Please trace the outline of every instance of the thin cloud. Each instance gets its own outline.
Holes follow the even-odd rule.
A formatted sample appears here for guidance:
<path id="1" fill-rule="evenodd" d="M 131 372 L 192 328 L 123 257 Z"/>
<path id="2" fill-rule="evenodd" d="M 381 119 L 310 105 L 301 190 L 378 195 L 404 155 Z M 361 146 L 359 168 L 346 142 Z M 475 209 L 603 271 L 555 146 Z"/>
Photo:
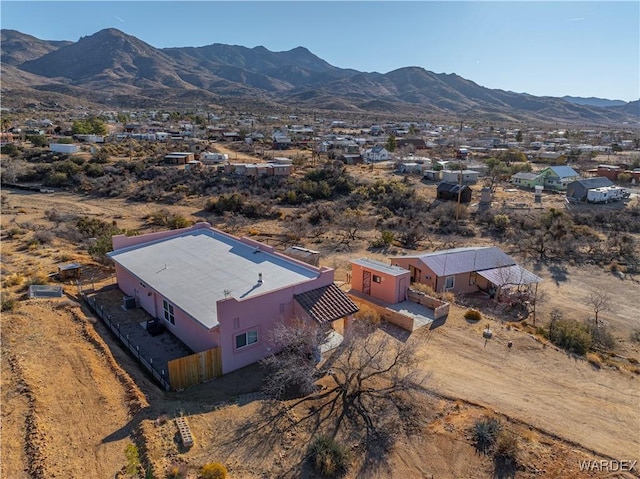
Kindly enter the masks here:
<path id="1" fill-rule="evenodd" d="M 571 22 L 576 22 L 585 20 L 585 18 L 581 17 L 576 17 L 578 18 L 572 18 L 568 20 Z"/>
<path id="2" fill-rule="evenodd" d="M 116 15 L 113 16 L 122 23 L 126 23 L 125 22 L 123 19 Z"/>

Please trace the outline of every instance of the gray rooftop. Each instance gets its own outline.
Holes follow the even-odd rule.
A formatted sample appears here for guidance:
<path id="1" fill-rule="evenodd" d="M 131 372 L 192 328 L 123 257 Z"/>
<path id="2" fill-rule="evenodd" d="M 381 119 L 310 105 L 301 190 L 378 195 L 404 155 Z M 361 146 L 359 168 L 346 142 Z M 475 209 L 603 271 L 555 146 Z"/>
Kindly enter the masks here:
<path id="1" fill-rule="evenodd" d="M 418 258 L 438 276 L 450 275 L 474 271 L 479 271 L 513 265 L 517 264 L 512 258 L 496 247 L 465 247 L 446 250 L 418 255 L 408 255 L 397 258 Z"/>
<path id="2" fill-rule="evenodd" d="M 238 240 L 207 229 L 200 229 L 153 242 L 133 246 L 114 251 L 109 254 L 112 259 L 206 327 L 211 328 L 217 325 L 217 301 L 230 296 L 240 301 L 317 278 L 320 274 L 319 270 L 311 266 L 305 266 L 281 256 L 261 251 Z M 259 273 L 262 273 L 263 282 L 259 283 Z"/>
<path id="3" fill-rule="evenodd" d="M 540 176 L 540 175 L 536 173 L 526 172 L 518 172 L 511 177 L 513 178 L 517 178 L 527 180 L 534 180 Z"/>
<path id="4" fill-rule="evenodd" d="M 375 260 L 366 258 L 359 258 L 361 259 L 351 260 L 351 263 L 359 265 L 365 267 L 394 276 L 400 276 L 405 274 L 409 272 L 409 270 L 398 266 L 392 265 Z"/>

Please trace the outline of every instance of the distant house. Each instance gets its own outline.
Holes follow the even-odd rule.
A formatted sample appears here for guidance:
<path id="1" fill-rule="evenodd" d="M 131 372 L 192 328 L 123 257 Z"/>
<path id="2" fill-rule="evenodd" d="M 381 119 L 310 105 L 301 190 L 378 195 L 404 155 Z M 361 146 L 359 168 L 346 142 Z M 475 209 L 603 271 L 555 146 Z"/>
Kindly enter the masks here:
<path id="1" fill-rule="evenodd" d="M 378 145 L 364 151 L 364 156 L 363 154 L 365 160 L 371 162 L 388 161 L 391 156 L 389 152 L 383 147 Z"/>
<path id="2" fill-rule="evenodd" d="M 195 154 L 191 152 L 173 152 L 164 156 L 164 164 L 169 165 L 184 165 L 190 162 L 195 160 Z"/>
<path id="3" fill-rule="evenodd" d="M 593 177 L 595 178 L 581 179 L 577 180 L 568 184 L 566 192 L 566 197 L 579 201 L 586 201 L 587 199 L 589 190 L 600 188 L 614 186 L 610 179 L 603 177 Z"/>
<path id="4" fill-rule="evenodd" d="M 527 172 L 519 172 L 511 176 L 511 183 L 517 186 L 534 189 L 533 188 L 538 185 L 542 186 L 543 181 L 539 174 L 535 173 Z"/>
<path id="5" fill-rule="evenodd" d="M 79 151 L 79 147 L 74 144 L 54 143 L 49 144 L 50 151 L 54 152 L 70 154 L 76 153 Z"/>
<path id="6" fill-rule="evenodd" d="M 455 293 L 472 293 L 478 291 L 484 291 L 490 294 L 499 294 L 499 290 L 508 289 L 513 286 L 529 285 L 542 281 L 539 277 L 518 265 L 515 260 L 496 247 L 469 247 L 458 248 L 415 255 L 397 256 L 391 258 L 391 264 L 410 270 L 410 282 L 426 284 L 435 291 L 440 292 L 449 291 Z"/>
<path id="7" fill-rule="evenodd" d="M 406 147 L 412 148 L 415 150 L 422 150 L 430 148 L 427 143 L 424 139 L 414 138 L 400 138 L 396 140 L 396 146 L 400 149 Z"/>
<path id="8" fill-rule="evenodd" d="M 454 183 L 440 182 L 437 187 L 437 199 L 447 201 L 460 201 L 460 203 L 467 203 L 471 202 L 472 195 L 472 191 L 470 187 L 466 185 L 459 186 L 461 185 Z"/>
<path id="9" fill-rule="evenodd" d="M 352 289 L 365 295 L 393 304 L 401 302 L 407 299 L 407 292 L 410 285 L 410 270 L 366 258 L 351 260 L 351 283 Z"/>
<path id="10" fill-rule="evenodd" d="M 542 176 L 544 189 L 555 190 L 560 190 L 564 191 L 569 183 L 578 179 L 579 178 L 579 174 L 569 166 L 550 166 L 541 171 L 540 175 Z"/>
<path id="11" fill-rule="evenodd" d="M 478 171 L 465 169 L 461 171 L 457 170 L 442 170 L 441 175 L 442 181 L 452 183 L 473 184 L 477 183 L 480 174 Z"/>
<path id="12" fill-rule="evenodd" d="M 213 228 L 208 223 L 199 223 L 191 227 L 136 236 L 113 236 L 113 250 L 108 256 L 114 261 L 118 285 L 125 295 L 135 298 L 136 304 L 152 316 L 160 319 L 165 327 L 196 353 L 219 348 L 223 375 L 260 360 L 270 354 L 269 333 L 276 325 L 298 319 L 314 322 L 340 332 L 344 327 L 344 320 L 358 311 L 357 307 L 334 283 L 334 270 L 326 267 L 316 267 L 276 252 L 273 248 L 247 238 L 239 238 Z"/>
<path id="13" fill-rule="evenodd" d="M 542 186 L 546 190 L 553 190 L 564 191 L 569 183 L 575 181 L 579 178 L 579 174 L 569 166 L 550 166 L 537 173 L 520 172 L 515 174 L 511 177 L 511 182 L 515 185 L 528 188 L 533 188 L 536 186 Z"/>

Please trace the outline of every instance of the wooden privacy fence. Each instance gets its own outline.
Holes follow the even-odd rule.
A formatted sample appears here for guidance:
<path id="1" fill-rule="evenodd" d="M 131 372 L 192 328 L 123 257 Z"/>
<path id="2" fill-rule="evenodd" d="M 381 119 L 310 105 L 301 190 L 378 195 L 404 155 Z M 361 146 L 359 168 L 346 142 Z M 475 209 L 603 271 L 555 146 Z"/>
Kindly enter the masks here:
<path id="1" fill-rule="evenodd" d="M 222 376 L 222 360 L 220 347 L 212 349 L 173 360 L 168 362 L 169 382 L 173 390 L 178 390 L 207 381 L 214 378 Z"/>

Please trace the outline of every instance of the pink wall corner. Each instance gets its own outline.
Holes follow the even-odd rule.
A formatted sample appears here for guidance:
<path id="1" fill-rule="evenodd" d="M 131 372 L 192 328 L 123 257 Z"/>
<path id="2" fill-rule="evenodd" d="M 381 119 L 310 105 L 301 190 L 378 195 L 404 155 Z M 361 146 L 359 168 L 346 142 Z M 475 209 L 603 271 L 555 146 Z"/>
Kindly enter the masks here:
<path id="1" fill-rule="evenodd" d="M 373 265 L 370 267 L 352 263 L 352 288 L 357 291 L 364 293 L 363 288 L 363 275 L 365 271 L 371 273 L 370 292 L 370 296 L 379 299 L 388 303 L 393 304 L 406 300 L 406 290 L 408 290 L 410 273 L 407 270 L 406 274 L 396 276 L 376 269 Z M 380 282 L 374 282 L 374 275 L 380 278 Z"/>
<path id="2" fill-rule="evenodd" d="M 225 374 L 261 360 L 273 351 L 273 346 L 269 341 L 270 331 L 278 324 L 283 321 L 287 322 L 293 320 L 300 312 L 294 299 L 294 295 L 298 294 L 331 284 L 333 277 L 333 269 L 311 281 L 285 288 L 262 295 L 240 301 L 231 297 L 218 301 L 217 305 L 223 368 Z M 258 341 L 254 344 L 237 349 L 235 339 L 237 335 L 253 330 L 258 331 Z"/>

